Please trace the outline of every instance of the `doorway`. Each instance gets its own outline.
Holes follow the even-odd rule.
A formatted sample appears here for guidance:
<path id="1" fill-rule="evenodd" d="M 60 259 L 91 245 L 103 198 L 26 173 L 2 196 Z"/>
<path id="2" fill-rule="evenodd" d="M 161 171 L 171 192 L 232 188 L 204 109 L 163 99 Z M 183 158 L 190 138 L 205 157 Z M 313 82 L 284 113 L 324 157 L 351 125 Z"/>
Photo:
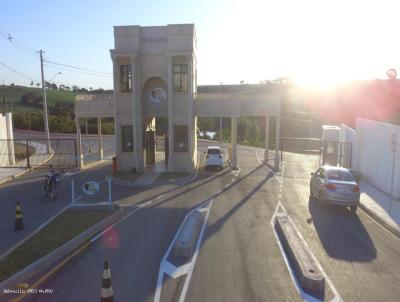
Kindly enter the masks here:
<path id="1" fill-rule="evenodd" d="M 168 147 L 167 128 L 168 122 L 166 118 L 162 117 L 153 117 L 146 119 L 146 123 L 144 129 L 143 141 L 144 149 L 144 156 L 145 170 L 148 172 L 155 172 L 159 173 L 167 171 Z"/>

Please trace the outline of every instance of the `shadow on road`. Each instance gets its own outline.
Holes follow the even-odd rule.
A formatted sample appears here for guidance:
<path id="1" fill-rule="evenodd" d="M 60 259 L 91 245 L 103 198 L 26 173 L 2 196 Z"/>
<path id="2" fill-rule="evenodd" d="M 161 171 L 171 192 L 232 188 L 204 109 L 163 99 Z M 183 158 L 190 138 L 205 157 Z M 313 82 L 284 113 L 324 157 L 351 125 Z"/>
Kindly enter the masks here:
<path id="1" fill-rule="evenodd" d="M 257 191 L 269 180 L 275 175 L 270 171 L 265 177 L 264 179 L 257 184 L 237 203 L 224 215 L 219 218 L 216 222 L 212 224 L 207 226 L 207 231 L 205 237 L 205 241 L 211 237 L 220 230 L 224 223 L 238 211 L 244 204 L 248 202 Z M 243 177 L 237 182 L 233 186 L 229 187 L 229 189 L 237 185 L 245 179 L 264 166 L 265 165 L 259 165 Z M 225 191 L 224 190 L 221 194 Z"/>
<path id="2" fill-rule="evenodd" d="M 313 224 L 321 242 L 328 255 L 333 258 L 346 261 L 365 262 L 371 261 L 377 257 L 377 252 L 374 243 L 357 215 L 351 214 L 348 208 L 331 205 L 322 205 L 310 197 L 309 202 L 309 210 Z"/>

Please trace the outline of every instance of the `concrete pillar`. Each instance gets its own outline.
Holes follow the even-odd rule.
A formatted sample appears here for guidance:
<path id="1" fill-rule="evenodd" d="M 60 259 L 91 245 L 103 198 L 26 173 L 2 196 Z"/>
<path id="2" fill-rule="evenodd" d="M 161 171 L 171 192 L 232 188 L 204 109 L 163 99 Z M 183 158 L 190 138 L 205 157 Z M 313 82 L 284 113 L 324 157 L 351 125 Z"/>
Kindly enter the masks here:
<path id="1" fill-rule="evenodd" d="M 172 105 L 173 99 L 173 85 L 172 87 L 173 79 L 173 74 L 172 70 L 173 66 L 173 57 L 169 55 L 168 60 L 168 138 L 169 142 L 168 149 L 168 164 L 167 168 L 169 172 L 173 172 L 174 168 L 173 169 L 174 161 L 174 148 L 173 117 L 173 103 Z"/>
<path id="2" fill-rule="evenodd" d="M 231 162 L 233 169 L 237 169 L 237 124 L 238 118 L 236 117 L 232 117 L 231 120 L 231 153 L 232 155 Z"/>
<path id="3" fill-rule="evenodd" d="M 139 167 L 139 150 L 138 135 L 137 118 L 138 114 L 137 110 L 137 106 L 136 89 L 137 89 L 136 80 L 137 75 L 136 68 L 136 57 L 132 57 L 131 59 L 132 61 L 131 65 L 132 71 L 132 116 L 133 138 L 133 145 L 134 166 L 138 171 Z"/>
<path id="4" fill-rule="evenodd" d="M 280 165 L 280 127 L 280 118 L 279 116 L 275 116 L 276 122 L 276 124 L 275 145 L 276 143 L 275 148 L 274 165 L 274 169 L 277 171 L 279 171 Z"/>
<path id="5" fill-rule="evenodd" d="M 103 160 L 103 149 L 102 132 L 102 123 L 101 116 L 98 116 L 97 118 L 98 136 L 98 160 Z"/>
<path id="6" fill-rule="evenodd" d="M 264 158 L 264 162 L 267 163 L 269 158 L 269 116 L 266 116 L 265 134 L 265 147 Z"/>
<path id="7" fill-rule="evenodd" d="M 136 56 L 135 80 L 136 82 L 135 86 L 136 88 L 136 113 L 135 115 L 136 119 L 137 131 L 137 135 L 138 139 L 137 144 L 138 171 L 143 172 L 144 170 L 144 158 L 143 151 L 144 145 L 143 147 L 144 124 L 144 120 L 142 114 L 141 89 L 141 80 L 140 73 L 141 67 L 140 62 Z"/>
<path id="8" fill-rule="evenodd" d="M 77 164 L 78 168 L 82 169 L 84 165 L 83 161 L 82 146 L 81 132 L 80 125 L 80 118 L 77 116 L 75 116 L 76 129 L 77 133 L 76 132 L 77 137 L 76 138 L 77 148 L 77 152 L 76 157 L 77 155 Z"/>
<path id="9" fill-rule="evenodd" d="M 189 84 L 188 91 L 188 96 L 187 100 L 188 104 L 188 149 L 191 159 L 192 169 L 194 169 L 194 151 L 193 147 L 194 143 L 194 129 L 193 102 L 193 57 L 191 56 L 189 57 L 188 66 L 188 86 Z"/>
<path id="10" fill-rule="evenodd" d="M 8 112 L 10 113 L 5 113 L 6 120 L 7 140 L 8 138 L 7 145 L 8 149 L 9 165 L 14 165 L 15 163 L 15 156 L 13 136 L 13 130 L 12 117 L 12 113 Z"/>

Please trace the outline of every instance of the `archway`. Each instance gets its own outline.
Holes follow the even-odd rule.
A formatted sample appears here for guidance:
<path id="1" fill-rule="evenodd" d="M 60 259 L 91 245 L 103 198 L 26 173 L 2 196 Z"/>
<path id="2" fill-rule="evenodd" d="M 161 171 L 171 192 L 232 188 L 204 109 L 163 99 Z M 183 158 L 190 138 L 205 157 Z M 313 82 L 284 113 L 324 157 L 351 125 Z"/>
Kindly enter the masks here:
<path id="1" fill-rule="evenodd" d="M 159 77 L 151 77 L 144 84 L 142 92 L 142 108 L 144 139 L 143 143 L 144 151 L 143 149 L 144 154 L 143 158 L 146 171 L 162 172 L 166 171 L 168 155 L 168 103 L 167 86 L 164 80 Z"/>

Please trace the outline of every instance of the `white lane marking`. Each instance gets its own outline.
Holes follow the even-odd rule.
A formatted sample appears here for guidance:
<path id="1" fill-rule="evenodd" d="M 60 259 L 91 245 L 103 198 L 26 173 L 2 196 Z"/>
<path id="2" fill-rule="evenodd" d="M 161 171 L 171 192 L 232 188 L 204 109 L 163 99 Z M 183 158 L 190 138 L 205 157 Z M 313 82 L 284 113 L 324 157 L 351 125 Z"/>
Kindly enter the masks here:
<path id="1" fill-rule="evenodd" d="M 232 174 L 236 177 L 239 175 L 241 170 L 239 166 L 237 166 L 237 170 L 233 170 L 231 169 Z"/>
<path id="2" fill-rule="evenodd" d="M 204 202 L 198 207 L 193 210 L 186 215 L 176 233 L 168 248 L 161 261 L 159 271 L 154 299 L 155 302 L 159 302 L 161 297 L 161 291 L 163 283 L 164 275 L 165 273 L 174 278 L 187 274 L 183 288 L 181 294 L 179 301 L 184 301 L 190 281 L 190 280 L 200 247 L 210 211 L 213 202 L 213 198 Z M 182 228 L 185 222 L 190 215 L 196 211 L 203 211 L 204 208 L 207 212 L 203 222 L 202 228 L 199 235 L 191 262 L 177 268 L 172 264 L 167 261 L 167 259 Z"/>
<path id="3" fill-rule="evenodd" d="M 204 233 L 207 222 L 210 212 L 213 201 L 213 198 L 209 203 L 208 208 L 199 237 L 196 246 L 194 254 L 192 258 L 190 269 L 186 278 L 185 281 L 181 294 L 179 301 L 180 302 L 184 302 L 186 297 L 194 267 L 197 259 L 198 253 L 200 248 Z"/>
<path id="4" fill-rule="evenodd" d="M 166 195 L 164 194 L 162 194 L 156 197 L 157 200 L 160 199 Z"/>
<path id="5" fill-rule="evenodd" d="M 276 180 L 281 184 L 282 184 L 282 180 L 281 179 L 283 171 L 283 165 L 282 168 L 282 172 L 280 176 L 279 172 L 276 172 L 271 169 L 265 164 L 264 155 L 264 151 L 262 150 L 256 150 L 256 157 L 259 163 L 265 165 L 266 168 L 272 172 L 275 177 Z M 259 155 L 259 152 L 263 152 L 263 156 Z"/>
<path id="6" fill-rule="evenodd" d="M 232 183 L 236 180 L 234 179 L 232 179 L 231 182 Z"/>
<path id="7" fill-rule="evenodd" d="M 226 184 L 224 187 L 224 188 L 228 188 L 230 185 L 231 184 Z"/>
<path id="8" fill-rule="evenodd" d="M 222 189 L 221 189 L 217 191 L 217 194 L 219 194 L 224 190 Z"/>
<path id="9" fill-rule="evenodd" d="M 286 255 L 280 241 L 278 236 L 274 227 L 274 223 L 279 211 L 279 207 L 283 213 L 287 215 L 287 211 L 281 202 L 283 183 L 284 170 L 285 166 L 282 162 L 282 169 L 280 185 L 280 190 L 278 202 L 273 216 L 271 220 L 271 225 L 282 255 L 286 264 L 292 279 L 295 285 L 297 290 L 301 296 L 304 301 L 311 301 L 309 302 L 318 301 L 322 301 L 311 296 L 304 292 L 299 283 L 289 263 Z M 318 261 L 316 257 L 312 252 L 310 248 L 299 231 L 297 227 L 292 220 L 290 216 L 287 216 L 292 223 L 294 227 L 296 232 L 301 239 L 304 243 L 306 248 L 308 251 L 324 277 L 334 296 L 334 298 L 330 301 L 343 301 L 340 295 L 327 275 Z"/>

